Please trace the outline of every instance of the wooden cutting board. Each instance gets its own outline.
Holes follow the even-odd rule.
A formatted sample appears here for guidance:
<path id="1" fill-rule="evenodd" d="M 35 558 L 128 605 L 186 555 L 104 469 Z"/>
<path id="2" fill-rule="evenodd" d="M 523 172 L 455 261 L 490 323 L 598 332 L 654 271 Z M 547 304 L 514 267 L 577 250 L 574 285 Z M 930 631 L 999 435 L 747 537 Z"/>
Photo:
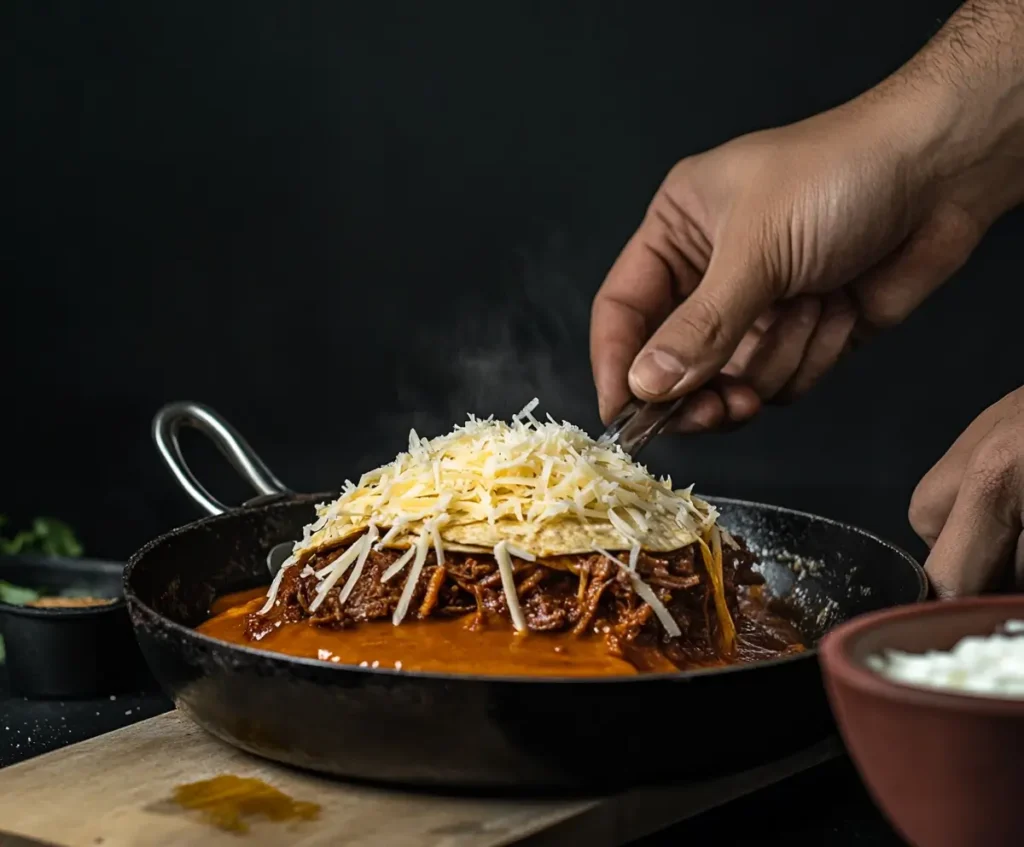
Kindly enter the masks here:
<path id="1" fill-rule="evenodd" d="M 252 757 L 212 738 L 175 711 L 4 769 L 0 771 L 0 847 L 26 843 L 22 837 L 68 847 L 109 847 L 201 844 L 253 847 L 276 844 L 411 847 L 492 847 L 515 844 L 546 845 L 585 843 L 590 847 L 616 847 L 826 761 L 841 752 L 838 741 L 831 739 L 782 761 L 726 778 L 664 788 L 642 790 L 606 798 L 566 800 L 530 800 L 451 797 L 356 786 L 296 771 Z M 273 787 L 301 806 L 314 819 L 273 821 L 258 813 L 242 818 L 246 833 L 220 828 L 201 810 L 185 809 L 175 800 L 176 788 L 217 777 L 253 778 Z"/>

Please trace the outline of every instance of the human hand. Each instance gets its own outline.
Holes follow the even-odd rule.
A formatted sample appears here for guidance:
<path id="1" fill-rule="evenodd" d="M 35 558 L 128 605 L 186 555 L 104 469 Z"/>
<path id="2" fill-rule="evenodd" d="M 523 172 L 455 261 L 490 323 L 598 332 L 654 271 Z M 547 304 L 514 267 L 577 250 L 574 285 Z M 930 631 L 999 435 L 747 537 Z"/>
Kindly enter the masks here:
<path id="1" fill-rule="evenodd" d="M 988 589 L 1024 589 L 1024 386 L 987 408 L 954 443 L 940 461 L 925 475 L 914 492 L 910 507 L 910 521 L 916 532 L 932 548 L 925 567 L 937 594 L 942 597 L 976 594 Z"/>
<path id="2" fill-rule="evenodd" d="M 602 417 L 608 423 L 630 397 L 662 401 L 693 393 L 676 427 L 687 431 L 747 420 L 764 402 L 788 400 L 808 390 L 857 339 L 899 322 L 961 266 L 992 222 L 1024 197 L 1024 13 L 1018 3 L 979 0 L 964 7 L 1005 6 L 1011 23 L 995 21 L 996 44 L 983 47 L 975 67 L 955 52 L 969 38 L 961 31 L 969 23 L 975 35 L 987 25 L 954 17 L 928 50 L 875 90 L 835 110 L 789 126 L 748 135 L 677 163 L 660 187 L 642 223 L 610 271 L 592 306 L 591 357 Z M 961 76 L 952 83 L 954 61 Z M 1008 81 L 1004 68 L 1015 68 Z"/>

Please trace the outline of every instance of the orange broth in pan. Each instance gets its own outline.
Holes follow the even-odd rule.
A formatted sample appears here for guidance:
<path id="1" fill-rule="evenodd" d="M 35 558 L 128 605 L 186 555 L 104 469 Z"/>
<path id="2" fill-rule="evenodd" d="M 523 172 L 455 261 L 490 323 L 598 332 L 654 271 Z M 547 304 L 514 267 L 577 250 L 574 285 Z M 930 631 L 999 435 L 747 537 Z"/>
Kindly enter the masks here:
<path id="1" fill-rule="evenodd" d="M 501 676 L 576 677 L 632 676 L 642 672 L 676 672 L 680 670 L 654 646 L 631 645 L 631 661 L 610 651 L 601 635 L 577 635 L 567 632 L 517 634 L 506 620 L 494 618 L 484 627 L 469 630 L 468 625 L 473 616 L 405 621 L 397 627 L 388 620 L 366 622 L 342 629 L 312 626 L 306 621 L 284 622 L 257 641 L 246 636 L 246 616 L 259 610 L 266 600 L 266 588 L 230 594 L 216 600 L 211 609 L 212 617 L 197 628 L 200 633 L 230 643 L 284 655 L 344 665 L 401 670 Z M 731 663 L 711 654 L 694 654 L 691 668 L 714 667 L 775 656 L 764 656 L 764 648 L 755 644 L 746 652 L 741 641 L 737 655 Z M 787 644 L 774 655 L 803 651 L 797 631 L 780 618 L 773 622 L 773 633 Z"/>

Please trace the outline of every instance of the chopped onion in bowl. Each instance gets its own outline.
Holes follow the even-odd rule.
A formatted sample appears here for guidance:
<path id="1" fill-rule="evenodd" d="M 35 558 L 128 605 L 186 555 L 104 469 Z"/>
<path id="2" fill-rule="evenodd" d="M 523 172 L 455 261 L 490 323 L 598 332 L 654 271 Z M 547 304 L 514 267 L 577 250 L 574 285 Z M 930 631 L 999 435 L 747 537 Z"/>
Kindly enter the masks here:
<path id="1" fill-rule="evenodd" d="M 930 651 L 919 655 L 891 649 L 868 657 L 866 663 L 869 668 L 893 681 L 913 686 L 944 690 L 961 694 L 1024 700 L 1024 620 L 1008 620 L 996 633 L 986 636 L 969 636 L 962 639 L 949 651 Z"/>

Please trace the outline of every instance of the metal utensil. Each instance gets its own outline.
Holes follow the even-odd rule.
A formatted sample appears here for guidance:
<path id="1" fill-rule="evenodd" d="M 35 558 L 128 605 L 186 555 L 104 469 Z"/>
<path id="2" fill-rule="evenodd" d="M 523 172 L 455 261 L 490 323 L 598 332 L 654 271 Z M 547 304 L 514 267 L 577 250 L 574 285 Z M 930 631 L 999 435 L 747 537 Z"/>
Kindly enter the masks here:
<path id="1" fill-rule="evenodd" d="M 645 403 L 635 400 L 629 402 L 599 438 L 597 443 L 616 444 L 628 455 L 635 459 L 649 441 L 661 432 L 666 424 L 686 402 L 688 396 L 684 396 L 665 403 Z"/>
<path id="2" fill-rule="evenodd" d="M 266 558 L 268 568 L 272 576 L 276 576 L 278 571 L 289 556 L 294 546 L 292 542 L 285 542 L 272 547 Z"/>

